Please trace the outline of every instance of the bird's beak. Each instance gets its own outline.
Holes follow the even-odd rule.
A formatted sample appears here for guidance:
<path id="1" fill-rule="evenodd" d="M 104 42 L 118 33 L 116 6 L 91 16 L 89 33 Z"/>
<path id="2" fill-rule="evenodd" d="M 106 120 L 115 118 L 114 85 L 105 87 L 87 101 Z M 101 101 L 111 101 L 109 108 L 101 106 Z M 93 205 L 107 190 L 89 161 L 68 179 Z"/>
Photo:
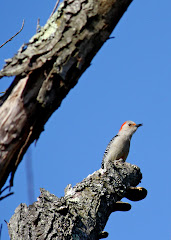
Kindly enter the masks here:
<path id="1" fill-rule="evenodd" d="M 137 124 L 135 125 L 138 129 L 138 127 L 143 126 L 143 124 Z"/>

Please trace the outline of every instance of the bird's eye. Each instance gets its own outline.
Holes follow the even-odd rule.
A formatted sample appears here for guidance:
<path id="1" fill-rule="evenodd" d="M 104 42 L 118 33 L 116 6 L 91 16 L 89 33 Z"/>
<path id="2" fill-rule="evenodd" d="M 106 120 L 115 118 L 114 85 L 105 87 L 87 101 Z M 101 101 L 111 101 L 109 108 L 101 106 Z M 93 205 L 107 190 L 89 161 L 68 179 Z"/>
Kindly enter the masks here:
<path id="1" fill-rule="evenodd" d="M 128 126 L 131 126 L 133 124 L 129 123 Z"/>

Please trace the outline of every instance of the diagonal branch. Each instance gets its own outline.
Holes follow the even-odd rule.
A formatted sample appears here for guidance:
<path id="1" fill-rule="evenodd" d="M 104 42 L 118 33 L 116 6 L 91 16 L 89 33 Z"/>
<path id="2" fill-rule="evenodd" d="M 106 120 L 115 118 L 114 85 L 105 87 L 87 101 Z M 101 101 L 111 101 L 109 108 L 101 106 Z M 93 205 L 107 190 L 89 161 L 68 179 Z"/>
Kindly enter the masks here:
<path id="1" fill-rule="evenodd" d="M 57 1 L 53 10 L 50 16 L 51 17 L 55 12 L 59 4 L 60 0 L 57 0 Z"/>
<path id="2" fill-rule="evenodd" d="M 44 128 L 44 125 L 55 110 L 60 106 L 61 102 L 72 88 L 77 84 L 78 80 L 83 73 L 89 66 L 93 58 L 104 43 L 109 37 L 112 31 L 128 7 L 132 0 L 65 0 L 58 9 L 47 22 L 45 26 L 35 35 L 30 40 L 28 44 L 24 44 L 13 58 L 6 61 L 6 64 L 0 73 L 0 77 L 7 76 L 16 76 L 11 85 L 0 99 L 0 190 L 3 186 L 11 172 L 13 174 L 10 183 L 12 187 L 14 174 L 22 158 L 29 146 L 33 141 L 38 139 Z"/>
<path id="3" fill-rule="evenodd" d="M 0 46 L 0 48 L 1 48 L 7 43 L 13 39 L 15 37 L 23 30 L 24 24 L 24 20 L 23 20 L 21 29 L 9 39 Z"/>

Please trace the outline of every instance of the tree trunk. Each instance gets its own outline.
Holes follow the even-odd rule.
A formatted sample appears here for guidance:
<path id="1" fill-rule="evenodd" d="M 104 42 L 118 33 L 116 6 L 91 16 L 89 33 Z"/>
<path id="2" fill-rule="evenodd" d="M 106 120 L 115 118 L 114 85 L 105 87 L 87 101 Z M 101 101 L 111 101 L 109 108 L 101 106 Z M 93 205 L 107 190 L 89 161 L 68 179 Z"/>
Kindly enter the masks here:
<path id="1" fill-rule="evenodd" d="M 115 211 L 130 211 L 131 205 L 127 203 L 119 202 L 121 198 L 126 197 L 134 201 L 143 199 L 148 192 L 142 188 L 134 188 L 141 181 L 142 175 L 138 167 L 122 161 L 116 161 L 111 164 L 107 170 L 100 169 L 89 176 L 72 188 L 69 184 L 65 190 L 65 197 L 59 198 L 45 190 L 41 188 L 41 194 L 37 201 L 28 207 L 26 204 L 20 204 L 15 211 L 15 213 L 8 224 L 9 233 L 11 240 L 32 240 L 51 240 L 67 240 L 71 239 L 84 240 L 94 240 L 107 237 L 109 233 L 102 232 L 111 213 Z"/>
<path id="2" fill-rule="evenodd" d="M 80 77 L 89 66 L 92 59 L 103 44 L 109 37 L 112 31 L 128 7 L 132 0 L 65 0 L 58 9 L 47 22 L 45 26 L 35 35 L 31 39 L 28 44 L 24 44 L 13 58 L 6 61 L 6 64 L 0 73 L 0 78 L 4 76 L 16 76 L 11 85 L 0 99 L 0 190 L 3 186 L 11 172 L 10 187 L 13 186 L 13 180 L 14 174 L 27 149 L 33 141 L 38 139 L 40 134 L 43 130 L 45 124 L 54 111 L 58 108 L 70 89 L 74 87 Z"/>

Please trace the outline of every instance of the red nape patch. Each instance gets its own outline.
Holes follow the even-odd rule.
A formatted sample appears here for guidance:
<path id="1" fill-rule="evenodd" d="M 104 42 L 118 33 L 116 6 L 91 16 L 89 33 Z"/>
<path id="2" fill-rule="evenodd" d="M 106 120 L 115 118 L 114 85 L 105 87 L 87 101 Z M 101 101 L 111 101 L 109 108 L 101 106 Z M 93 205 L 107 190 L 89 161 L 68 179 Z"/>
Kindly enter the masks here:
<path id="1" fill-rule="evenodd" d="M 123 127 L 126 123 L 127 122 L 124 122 L 121 127 L 119 131 L 121 131 Z"/>

